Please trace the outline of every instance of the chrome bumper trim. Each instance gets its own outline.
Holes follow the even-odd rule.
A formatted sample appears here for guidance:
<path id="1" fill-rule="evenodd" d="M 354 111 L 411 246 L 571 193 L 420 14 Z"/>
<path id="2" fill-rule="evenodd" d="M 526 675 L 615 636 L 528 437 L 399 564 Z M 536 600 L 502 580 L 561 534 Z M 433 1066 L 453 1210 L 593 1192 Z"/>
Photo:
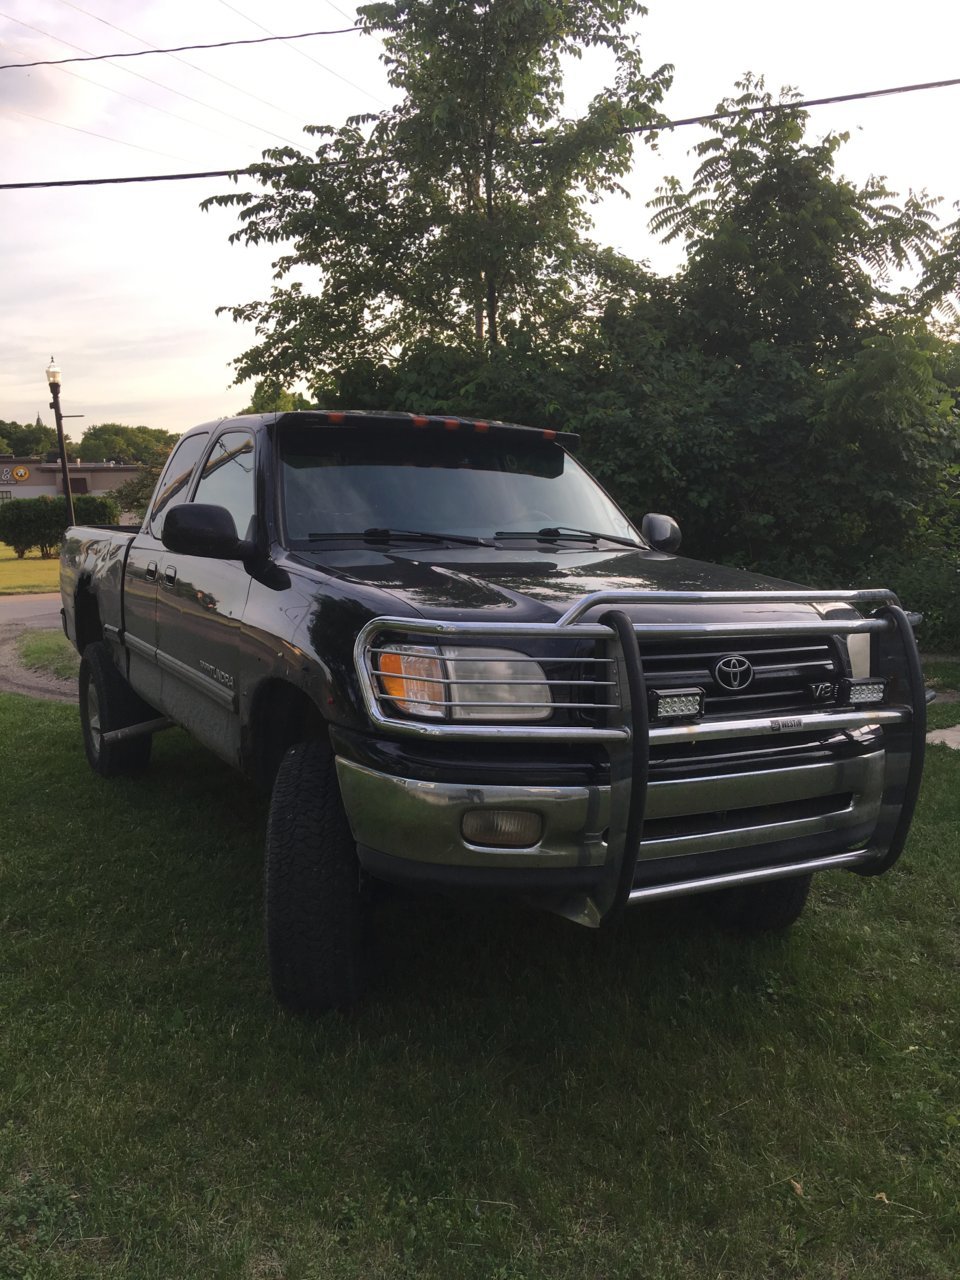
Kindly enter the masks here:
<path id="1" fill-rule="evenodd" d="M 337 756 L 336 763 L 342 798 L 354 839 L 360 845 L 413 862 L 447 866 L 537 868 L 602 867 L 608 854 L 603 837 L 609 805 L 609 787 L 525 787 L 437 783 L 388 775 Z M 487 807 L 539 812 L 543 820 L 543 833 L 537 845 L 519 849 L 474 845 L 462 839 L 461 822 L 466 811 Z"/>
<path id="2" fill-rule="evenodd" d="M 647 886 L 631 890 L 628 901 L 632 905 L 654 900 L 681 897 L 748 884 L 768 882 L 835 868 L 851 867 L 865 863 L 874 855 L 867 849 L 789 864 L 755 869 L 721 875 L 659 885 Z"/>
<path id="3" fill-rule="evenodd" d="M 413 862 L 442 866 L 553 867 L 603 867 L 609 856 L 605 835 L 611 821 L 611 790 L 607 786 L 562 787 L 440 783 L 396 777 L 337 756 L 338 777 L 351 830 L 359 845 Z M 847 760 L 736 774 L 649 783 L 646 819 L 670 819 L 724 811 L 729 817 L 719 829 L 642 840 L 640 860 L 776 843 L 819 833 L 869 827 L 879 818 L 885 756 L 879 751 Z M 543 818 L 543 837 L 534 847 L 510 849 L 470 844 L 461 835 L 461 821 L 466 811 L 483 807 L 535 811 Z M 837 795 L 838 808 L 824 814 L 776 821 L 775 805 Z M 737 826 L 736 811 L 772 806 L 768 820 L 759 814 Z"/>
<path id="4" fill-rule="evenodd" d="M 648 790 L 645 821 L 723 811 L 730 815 L 730 824 L 712 831 L 660 837 L 645 835 L 640 847 L 639 860 L 714 852 L 784 841 L 856 827 L 875 826 L 880 814 L 884 776 L 884 752 L 878 751 L 865 756 L 798 767 L 712 777 L 651 782 Z M 772 806 L 831 796 L 853 796 L 848 803 L 822 815 L 776 820 Z M 765 820 L 759 815 L 736 826 L 736 811 L 771 806 L 770 816 Z"/>

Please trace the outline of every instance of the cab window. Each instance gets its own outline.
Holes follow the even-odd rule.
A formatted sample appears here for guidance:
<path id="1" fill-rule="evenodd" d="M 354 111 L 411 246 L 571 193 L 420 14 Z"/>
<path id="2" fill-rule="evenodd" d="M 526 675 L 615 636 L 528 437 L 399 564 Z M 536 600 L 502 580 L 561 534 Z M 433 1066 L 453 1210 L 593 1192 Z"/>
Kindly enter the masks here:
<path id="1" fill-rule="evenodd" d="M 253 536 L 253 520 L 255 509 L 254 461 L 255 457 L 254 437 L 248 430 L 226 432 L 216 440 L 203 467 L 198 485 L 193 498 L 194 502 L 217 505 L 226 508 L 233 516 L 238 535 L 242 539 Z"/>
<path id="2" fill-rule="evenodd" d="M 189 490 L 189 483 L 196 464 L 207 446 L 209 434 L 205 432 L 183 438 L 175 448 L 169 459 L 158 484 L 149 519 L 150 530 L 154 537 L 161 538 L 163 525 L 168 509 L 186 500 Z"/>

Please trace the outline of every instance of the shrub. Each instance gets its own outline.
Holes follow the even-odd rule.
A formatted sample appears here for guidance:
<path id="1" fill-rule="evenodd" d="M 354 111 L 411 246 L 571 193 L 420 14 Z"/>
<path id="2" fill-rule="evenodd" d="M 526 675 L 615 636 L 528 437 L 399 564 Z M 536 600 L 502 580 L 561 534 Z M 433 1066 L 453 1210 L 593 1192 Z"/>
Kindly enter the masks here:
<path id="1" fill-rule="evenodd" d="M 0 505 L 0 540 L 12 547 L 19 558 L 23 558 L 30 549 L 38 548 L 43 559 L 50 559 L 57 553 L 69 522 L 65 498 L 40 497 L 33 499 L 16 499 Z M 119 514 L 116 502 L 111 498 L 93 495 L 78 495 L 74 500 L 75 513 L 78 523 L 107 524 L 115 522 Z"/>
<path id="2" fill-rule="evenodd" d="M 856 585 L 888 586 L 895 591 L 906 609 L 922 613 L 923 621 L 917 632 L 918 641 L 924 651 L 960 653 L 960 556 L 946 549 L 934 548 L 920 551 L 914 555 L 876 565 Z"/>

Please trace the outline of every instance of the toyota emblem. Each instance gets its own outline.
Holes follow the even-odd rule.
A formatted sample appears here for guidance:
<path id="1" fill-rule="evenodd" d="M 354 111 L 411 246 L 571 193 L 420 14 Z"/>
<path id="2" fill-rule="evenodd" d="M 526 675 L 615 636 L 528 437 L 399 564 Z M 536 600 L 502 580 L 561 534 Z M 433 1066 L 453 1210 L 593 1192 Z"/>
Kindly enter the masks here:
<path id="1" fill-rule="evenodd" d="M 720 687 L 731 692 L 739 692 L 746 688 L 752 681 L 754 672 L 751 664 L 744 656 L 737 654 L 731 654 L 723 657 L 715 664 L 713 671 L 713 678 Z"/>

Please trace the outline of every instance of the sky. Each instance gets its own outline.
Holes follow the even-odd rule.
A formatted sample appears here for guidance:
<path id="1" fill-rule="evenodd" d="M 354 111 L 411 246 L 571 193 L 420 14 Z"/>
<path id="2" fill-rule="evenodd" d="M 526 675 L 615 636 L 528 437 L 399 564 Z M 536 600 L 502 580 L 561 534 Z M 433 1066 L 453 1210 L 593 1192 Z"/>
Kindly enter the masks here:
<path id="1" fill-rule="evenodd" d="M 199 211 L 201 199 L 231 189 L 226 179 L 108 187 L 0 191 L 0 419 L 52 422 L 44 369 L 52 353 L 61 365 L 63 411 L 85 416 L 67 427 L 75 438 L 88 425 L 111 421 L 183 432 L 197 423 L 235 413 L 247 403 L 252 386 L 234 387 L 230 361 L 255 340 L 252 331 L 215 312 L 217 307 L 263 297 L 269 292 L 271 251 L 229 245 L 237 217 L 229 210 Z M 26 182 L 244 167 L 281 141 L 310 149 L 301 127 L 306 122 L 333 124 L 393 102 L 375 38 L 343 33 L 285 43 L 0 72 L 0 182 Z M 958 77 L 960 6 L 955 0 L 915 0 L 909 7 L 884 0 L 809 0 L 802 6 L 762 0 L 648 0 L 648 15 L 639 25 L 646 65 L 674 64 L 674 83 L 661 108 L 673 119 L 710 112 L 746 70 L 765 76 L 768 89 L 793 85 L 809 98 Z M 347 0 L 83 0 L 0 0 L 0 63 L 206 42 L 349 27 L 356 11 Z M 945 221 L 960 198 L 960 154 L 955 143 L 960 86 L 811 110 L 809 134 L 850 131 L 837 168 L 855 183 L 883 174 L 894 191 L 921 190 L 943 197 Z M 706 133 L 698 125 L 663 134 L 656 150 L 639 143 L 626 197 L 609 198 L 595 212 L 595 237 L 665 273 L 676 270 L 682 250 L 658 243 L 649 232 L 647 202 L 668 173 L 687 180 L 696 162 L 689 152 Z M 571 112 L 597 89 L 600 67 L 588 58 L 570 70 L 565 92 Z"/>

